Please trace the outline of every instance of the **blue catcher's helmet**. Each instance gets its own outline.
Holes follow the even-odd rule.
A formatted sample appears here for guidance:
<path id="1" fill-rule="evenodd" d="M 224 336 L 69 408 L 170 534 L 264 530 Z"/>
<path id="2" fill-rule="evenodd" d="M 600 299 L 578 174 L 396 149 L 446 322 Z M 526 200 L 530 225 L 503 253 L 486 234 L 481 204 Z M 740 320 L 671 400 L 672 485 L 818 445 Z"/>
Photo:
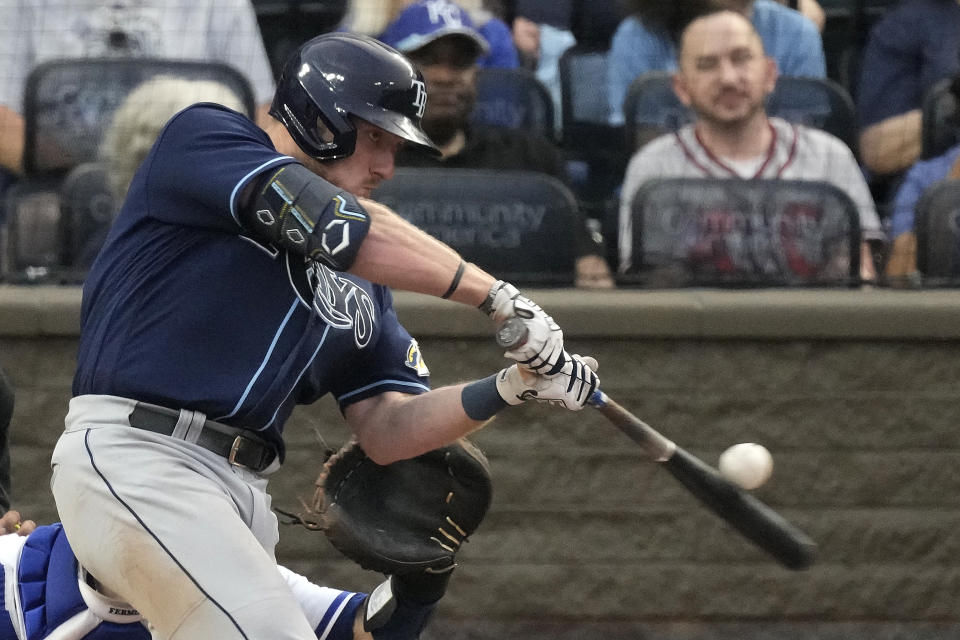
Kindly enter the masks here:
<path id="1" fill-rule="evenodd" d="M 293 139 L 304 152 L 318 160 L 329 160 L 349 156 L 355 149 L 357 131 L 348 116 L 356 116 L 404 139 L 437 152 L 436 148 L 421 128 L 420 122 L 426 105 L 426 92 L 422 76 L 400 52 L 370 37 L 348 33 L 327 33 L 314 38 L 303 45 L 287 60 L 281 74 L 269 113 L 284 124 Z"/>

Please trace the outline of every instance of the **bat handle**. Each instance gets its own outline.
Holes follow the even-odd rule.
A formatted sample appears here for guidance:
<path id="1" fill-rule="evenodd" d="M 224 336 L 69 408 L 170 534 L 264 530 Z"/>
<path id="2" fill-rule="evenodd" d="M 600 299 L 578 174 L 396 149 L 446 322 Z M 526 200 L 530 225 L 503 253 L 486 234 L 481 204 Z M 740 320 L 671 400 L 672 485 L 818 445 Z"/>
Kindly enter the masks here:
<path id="1" fill-rule="evenodd" d="M 603 391 L 598 388 L 594 392 L 588 400 L 587 404 L 595 408 L 601 408 L 607 405 L 609 398 Z"/>

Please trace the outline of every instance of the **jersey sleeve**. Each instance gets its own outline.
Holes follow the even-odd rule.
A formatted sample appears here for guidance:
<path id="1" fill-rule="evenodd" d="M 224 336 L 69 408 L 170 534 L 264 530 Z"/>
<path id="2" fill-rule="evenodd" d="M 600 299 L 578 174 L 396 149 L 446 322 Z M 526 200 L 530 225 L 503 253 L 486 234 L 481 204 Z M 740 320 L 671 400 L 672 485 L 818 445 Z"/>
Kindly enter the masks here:
<path id="1" fill-rule="evenodd" d="M 235 233 L 240 231 L 237 208 L 239 195 L 244 187 L 264 171 L 294 162 L 293 158 L 276 152 L 268 136 L 248 118 L 222 106 L 206 103 L 189 107 L 172 118 L 161 134 L 131 186 L 131 197 L 141 188 L 145 198 L 148 216 L 166 223 L 190 226 L 212 227 Z"/>
<path id="2" fill-rule="evenodd" d="M 379 297 L 381 330 L 377 341 L 362 352 L 357 363 L 338 379 L 331 382 L 331 390 L 342 412 L 348 405 L 390 390 L 410 394 L 420 394 L 429 390 L 429 371 L 420 352 L 418 343 L 400 323 L 392 306 L 392 296 L 388 288 L 377 285 L 381 292 Z"/>
<path id="3" fill-rule="evenodd" d="M 316 585 L 303 576 L 279 565 L 278 570 L 290 588 L 318 638 L 329 640 L 353 640 L 353 623 L 358 608 L 362 605 L 366 594 L 343 591 Z"/>

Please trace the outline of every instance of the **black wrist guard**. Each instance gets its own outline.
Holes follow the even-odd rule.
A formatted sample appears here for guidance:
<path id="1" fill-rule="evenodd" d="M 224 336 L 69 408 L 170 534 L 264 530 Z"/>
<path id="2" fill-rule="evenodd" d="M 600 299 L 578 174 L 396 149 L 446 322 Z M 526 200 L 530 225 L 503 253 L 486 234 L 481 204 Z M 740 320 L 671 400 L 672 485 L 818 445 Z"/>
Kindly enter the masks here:
<path id="1" fill-rule="evenodd" d="M 294 163 L 286 165 L 273 173 L 261 183 L 250 203 L 240 215 L 241 224 L 255 236 L 278 247 L 310 258 L 338 271 L 346 271 L 354 262 L 360 246 L 369 230 L 370 218 L 353 196 L 319 177 L 302 165 Z"/>

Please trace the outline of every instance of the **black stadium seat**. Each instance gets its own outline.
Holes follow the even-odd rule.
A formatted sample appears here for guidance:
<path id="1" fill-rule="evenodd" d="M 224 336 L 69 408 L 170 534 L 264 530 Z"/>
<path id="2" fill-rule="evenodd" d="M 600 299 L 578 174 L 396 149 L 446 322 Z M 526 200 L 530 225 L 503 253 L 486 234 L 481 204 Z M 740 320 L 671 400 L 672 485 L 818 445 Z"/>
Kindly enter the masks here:
<path id="1" fill-rule="evenodd" d="M 475 122 L 514 129 L 521 129 L 542 135 L 551 140 L 555 140 L 554 121 L 554 105 L 547 89 L 532 73 L 524 69 L 483 68 L 479 70 L 477 81 L 477 99 L 472 117 Z"/>
<path id="2" fill-rule="evenodd" d="M 4 195 L 5 220 L 2 230 L 2 247 L 0 253 L 3 259 L 3 279 L 8 282 L 22 283 L 49 282 L 56 281 L 63 262 L 62 257 L 63 244 L 61 234 L 61 203 L 58 179 L 52 178 L 35 179 L 25 178 L 11 186 Z"/>
<path id="3" fill-rule="evenodd" d="M 641 186 L 634 197 L 632 213 L 632 269 L 621 277 L 622 283 L 659 287 L 694 286 L 848 286 L 858 283 L 860 263 L 860 228 L 858 210 L 848 195 L 832 184 L 808 181 L 675 178 L 650 181 Z"/>
<path id="4" fill-rule="evenodd" d="M 120 205 L 110 185 L 108 164 L 104 162 L 90 162 L 78 165 L 66 175 L 60 187 L 62 200 L 63 254 L 64 264 L 76 273 L 77 279 L 81 279 L 92 263 L 104 241 Z"/>
<path id="5" fill-rule="evenodd" d="M 921 274 L 924 286 L 948 285 L 953 286 L 960 286 L 960 180 L 944 180 L 933 185 L 925 191 L 915 209 L 915 230 L 917 242 L 917 267 Z"/>
<path id="6" fill-rule="evenodd" d="M 215 80 L 227 85 L 243 100 L 248 116 L 255 114 L 253 93 L 248 81 L 242 73 L 226 64 L 145 58 L 85 58 L 49 61 L 36 66 L 28 76 L 24 97 L 25 129 L 24 169 L 27 175 L 66 170 L 81 163 L 96 160 L 102 139 L 111 121 L 112 115 L 129 93 L 142 83 L 158 75 L 171 75 L 193 79 Z"/>
<path id="7" fill-rule="evenodd" d="M 929 159 L 944 153 L 960 141 L 960 115 L 956 99 L 950 89 L 953 79 L 945 79 L 937 83 L 926 92 L 923 99 L 921 109 L 922 116 L 921 159 Z"/>
<path id="8" fill-rule="evenodd" d="M 560 181 L 546 174 L 521 171 L 497 171 L 437 168 L 421 169 L 401 168 L 375 191 L 372 197 L 397 211 L 400 215 L 460 252 L 464 259 L 515 283 L 566 286 L 574 282 L 575 243 L 576 235 L 584 232 L 574 196 Z"/>

